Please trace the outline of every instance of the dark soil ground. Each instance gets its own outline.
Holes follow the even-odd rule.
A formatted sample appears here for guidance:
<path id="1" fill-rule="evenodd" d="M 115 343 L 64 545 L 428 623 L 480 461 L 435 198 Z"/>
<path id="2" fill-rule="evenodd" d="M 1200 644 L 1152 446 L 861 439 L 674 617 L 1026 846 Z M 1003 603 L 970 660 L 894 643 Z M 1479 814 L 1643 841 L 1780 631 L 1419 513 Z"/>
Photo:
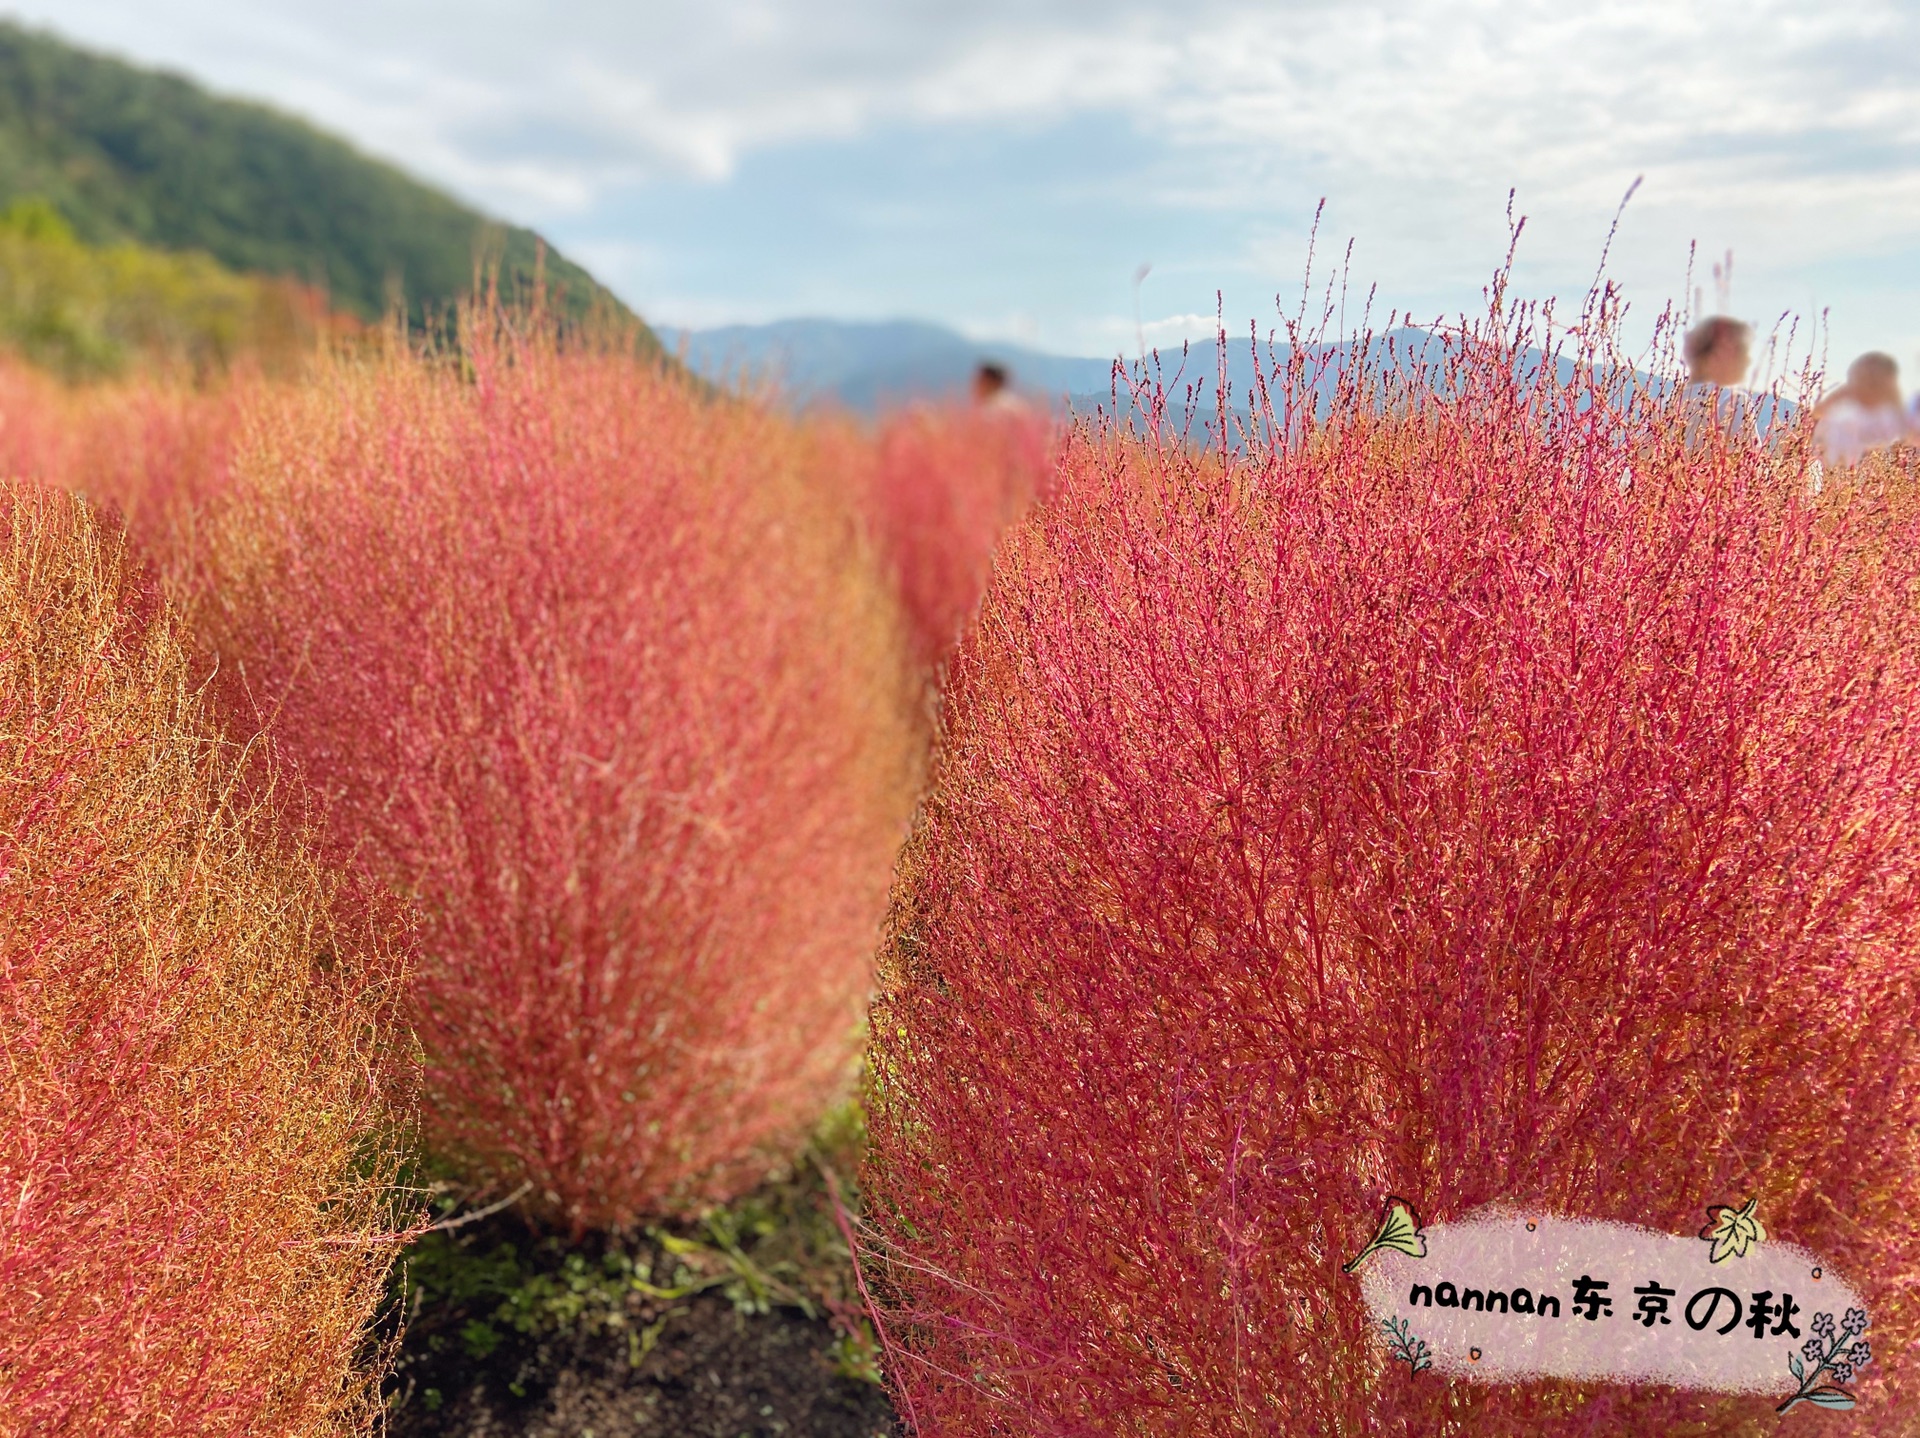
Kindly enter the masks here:
<path id="1" fill-rule="evenodd" d="M 830 1352 L 835 1336 L 827 1322 L 780 1309 L 764 1315 L 740 1313 L 723 1297 L 703 1294 L 668 1310 L 650 1351 L 633 1367 L 626 1333 L 574 1331 L 536 1336 L 513 1335 L 483 1358 L 456 1342 L 430 1352 L 416 1338 L 410 1341 L 392 1385 L 391 1432 L 395 1438 L 622 1438 L 657 1435 L 691 1438 L 895 1438 L 899 1431 L 882 1388 L 870 1382 L 839 1375 Z"/>
<path id="2" fill-rule="evenodd" d="M 880 1381 L 870 1332 L 855 1301 L 852 1266 L 827 1190 L 827 1163 L 812 1149 L 789 1177 L 695 1221 L 576 1242 L 530 1229 L 511 1213 L 448 1219 L 411 1248 L 397 1273 L 383 1328 L 402 1339 L 385 1387 L 392 1438 L 773 1438 L 897 1438 L 901 1431 Z M 853 1148 L 833 1154 L 851 1172 Z M 450 1216 L 459 1205 L 447 1197 L 439 1209 Z"/>

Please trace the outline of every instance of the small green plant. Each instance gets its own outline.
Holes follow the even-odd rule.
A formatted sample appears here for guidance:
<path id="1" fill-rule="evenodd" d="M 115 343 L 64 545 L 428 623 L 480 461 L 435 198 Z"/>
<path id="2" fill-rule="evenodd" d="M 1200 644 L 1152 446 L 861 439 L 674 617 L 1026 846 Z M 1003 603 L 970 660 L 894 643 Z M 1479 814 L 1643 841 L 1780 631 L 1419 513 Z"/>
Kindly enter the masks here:
<path id="1" fill-rule="evenodd" d="M 458 1338 L 471 1357 L 486 1358 L 501 1346 L 507 1332 L 530 1335 L 572 1330 L 601 1331 L 628 1328 L 633 1295 L 659 1296 L 663 1291 L 651 1284 L 653 1261 L 613 1247 L 596 1256 L 569 1249 L 563 1240 L 554 1237 L 498 1242 L 483 1249 L 464 1244 L 455 1234 L 443 1231 L 428 1234 L 410 1251 L 405 1279 L 406 1311 L 415 1316 L 428 1307 L 471 1315 L 457 1329 Z"/>
<path id="2" fill-rule="evenodd" d="M 671 1310 L 705 1293 L 715 1293 L 746 1317 L 788 1308 L 813 1319 L 831 1311 L 841 1332 L 829 1353 L 838 1374 L 878 1383 L 877 1344 L 865 1321 L 846 1317 L 854 1311 L 851 1259 L 835 1221 L 825 1173 L 855 1167 L 864 1132 L 858 1105 L 849 1103 L 828 1116 L 795 1171 L 730 1206 L 717 1207 L 685 1225 L 651 1227 L 627 1240 L 604 1238 L 580 1246 L 559 1235 L 539 1235 L 508 1219 L 481 1231 L 459 1216 L 458 1192 L 446 1184 L 417 1180 L 435 1192 L 440 1225 L 412 1246 L 395 1294 L 395 1312 L 417 1321 L 429 1345 L 456 1343 L 475 1360 L 493 1356 L 511 1336 L 539 1337 L 566 1332 L 625 1332 L 629 1365 L 636 1369 L 658 1343 Z"/>
<path id="3" fill-rule="evenodd" d="M 879 1385 L 885 1381 L 879 1364 L 878 1344 L 869 1320 L 858 1318 L 845 1324 L 828 1351 L 836 1375 L 848 1380 Z"/>

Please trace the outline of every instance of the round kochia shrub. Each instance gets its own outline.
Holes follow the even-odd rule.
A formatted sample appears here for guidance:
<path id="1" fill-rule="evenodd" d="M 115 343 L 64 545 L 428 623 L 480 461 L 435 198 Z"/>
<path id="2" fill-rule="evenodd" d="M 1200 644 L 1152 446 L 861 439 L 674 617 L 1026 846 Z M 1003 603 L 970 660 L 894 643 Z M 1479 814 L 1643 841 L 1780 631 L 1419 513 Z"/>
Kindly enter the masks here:
<path id="1" fill-rule="evenodd" d="M 654 1212 L 723 1197 L 760 1179 L 850 1083 L 888 881 L 914 789 L 915 736 L 894 611 L 845 511 L 815 493 L 798 433 L 770 415 L 713 398 L 648 362 L 513 337 L 480 316 L 458 364 L 400 354 L 323 373 L 303 393 L 263 398 L 235 459 L 234 495 L 206 521 L 194 611 L 233 696 L 268 723 L 278 749 L 322 797 L 329 833 L 356 861 L 416 903 L 421 954 L 411 988 L 426 1059 L 426 1137 L 481 1187 L 521 1195 L 532 1215 L 578 1227 L 623 1226 Z"/>
<path id="2" fill-rule="evenodd" d="M 862 501 L 876 547 L 900 597 L 911 659 L 928 670 L 945 659 L 977 608 L 999 540 L 1040 490 L 1048 459 L 1048 420 L 1039 412 L 914 408 L 887 418 L 870 441 L 861 436 L 854 466 L 865 471 L 867 492 Z"/>
<path id="3" fill-rule="evenodd" d="M 900 1405 L 921 1434 L 1733 1432 L 1770 1419 L 1772 1401 L 1563 1383 L 1496 1389 L 1440 1382 L 1388 1361 L 1343 1264 L 1368 1239 L 1389 1192 L 1442 1221 L 1495 1200 L 1688 1232 L 1712 1205 L 1757 1196 L 1769 1231 L 1819 1249 L 1871 1294 L 1879 1334 L 1854 1422 L 1901 1432 L 1916 1403 L 1911 1215 L 1920 1203 L 1920 1049 L 1916 1036 L 1920 534 L 1870 491 L 1809 501 L 1800 478 L 1755 446 L 1707 438 L 1690 454 L 1657 407 L 1516 378 L 1511 350 L 1487 355 L 1459 348 L 1439 390 L 1342 387 L 1323 423 L 1240 458 L 1192 455 L 1123 437 L 1080 437 L 1062 460 L 1059 494 L 1008 541 L 978 625 L 955 659 L 935 786 L 903 866 L 871 1055 L 870 1261 Z"/>
<path id="4" fill-rule="evenodd" d="M 394 1192 L 395 1085 L 407 1077 L 395 1014 L 397 967 L 336 917 L 350 912 L 308 849 L 270 833 L 273 787 L 207 724 L 175 627 L 144 586 L 133 583 L 85 509 L 63 495 L 0 485 L 0 1066 L 8 1089 L 0 1126 L 0 1426 L 5 1434 L 340 1434 L 373 1430 L 378 1396 L 360 1350 L 406 1215 Z"/>

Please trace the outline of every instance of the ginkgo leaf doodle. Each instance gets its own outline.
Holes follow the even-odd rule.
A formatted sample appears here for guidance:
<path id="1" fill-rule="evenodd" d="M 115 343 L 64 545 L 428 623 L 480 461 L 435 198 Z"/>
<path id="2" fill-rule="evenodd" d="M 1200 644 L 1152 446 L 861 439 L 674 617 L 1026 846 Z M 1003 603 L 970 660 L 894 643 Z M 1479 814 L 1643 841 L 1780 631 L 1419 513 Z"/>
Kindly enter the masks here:
<path id="1" fill-rule="evenodd" d="M 1423 1258 L 1427 1253 L 1426 1243 L 1417 1215 L 1405 1200 L 1391 1196 L 1386 1201 L 1382 1218 L 1374 1237 L 1355 1257 L 1343 1266 L 1343 1271 L 1351 1273 L 1373 1253 L 1385 1249 L 1400 1252 L 1415 1258 Z"/>
<path id="2" fill-rule="evenodd" d="M 1700 1238 L 1712 1244 L 1710 1262 L 1719 1263 L 1730 1256 L 1744 1257 L 1753 1245 L 1766 1239 L 1765 1229 L 1755 1215 L 1757 1194 L 1738 1210 L 1727 1206 L 1712 1206 L 1707 1211 L 1711 1221 L 1700 1233 Z"/>

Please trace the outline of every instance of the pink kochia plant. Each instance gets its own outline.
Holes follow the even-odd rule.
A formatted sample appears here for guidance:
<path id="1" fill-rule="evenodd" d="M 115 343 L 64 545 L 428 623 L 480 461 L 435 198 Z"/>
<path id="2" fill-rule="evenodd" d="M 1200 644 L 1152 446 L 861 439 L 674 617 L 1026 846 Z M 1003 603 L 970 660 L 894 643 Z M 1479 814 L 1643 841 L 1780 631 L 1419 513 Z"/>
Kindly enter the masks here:
<path id="1" fill-rule="evenodd" d="M 816 494 L 791 425 L 700 391 L 647 361 L 510 334 L 502 317 L 479 313 L 457 362 L 397 354 L 372 364 L 344 361 L 299 393 L 263 397 L 236 465 L 236 497 L 207 524 L 193 610 L 231 692 L 320 796 L 329 832 L 358 861 L 415 902 L 419 928 L 413 1010 L 426 1053 L 426 1137 L 481 1185 L 569 1227 L 617 1227 L 749 1186 L 783 1158 L 850 1081 L 891 863 L 911 802 L 915 742 L 892 605 L 862 556 L 852 517 Z"/>
<path id="2" fill-rule="evenodd" d="M 871 441 L 862 436 L 846 457 L 866 478 L 867 492 L 862 498 L 875 546 L 899 593 L 911 659 L 928 669 L 944 660 L 977 609 L 998 541 L 1040 490 L 1049 460 L 1049 422 L 1037 412 L 912 408 L 887 419 Z"/>
<path id="3" fill-rule="evenodd" d="M 1250 449 L 1216 454 L 1114 433 L 1078 435 L 1062 458 L 1058 493 L 1009 540 L 979 622 L 954 661 L 935 785 L 897 883 L 893 941 L 872 1026 L 869 1274 L 900 1408 L 921 1435 L 1734 1433 L 1770 1419 L 1776 1400 L 1556 1382 L 1504 1389 L 1442 1383 L 1391 1359 L 1342 1264 L 1362 1248 L 1389 1193 L 1442 1220 L 1495 1200 L 1688 1232 L 1708 1205 L 1756 1193 L 1769 1232 L 1818 1249 L 1870 1294 L 1876 1330 L 1911 1333 L 1920 1311 L 1910 1228 L 1920 1205 L 1919 919 L 1913 886 L 1920 842 L 1919 532 L 1886 491 L 1810 497 L 1793 446 L 1706 432 L 1688 449 L 1674 409 L 1587 354 L 1536 367 L 1522 320 L 1456 335 L 1442 374 L 1363 357 L 1311 408 L 1312 376 L 1283 374 Z M 1872 1432 L 1909 1431 L 1920 1388 L 1904 1341 L 1876 1354 L 1852 1420 Z"/>
<path id="4" fill-rule="evenodd" d="M 124 520 L 143 549 L 167 547 L 166 527 L 224 487 L 241 417 L 271 383 L 253 372 L 239 374 L 201 388 L 148 376 L 107 384 L 71 387 L 0 355 L 0 476 L 54 484 L 82 494 L 95 506 Z"/>

